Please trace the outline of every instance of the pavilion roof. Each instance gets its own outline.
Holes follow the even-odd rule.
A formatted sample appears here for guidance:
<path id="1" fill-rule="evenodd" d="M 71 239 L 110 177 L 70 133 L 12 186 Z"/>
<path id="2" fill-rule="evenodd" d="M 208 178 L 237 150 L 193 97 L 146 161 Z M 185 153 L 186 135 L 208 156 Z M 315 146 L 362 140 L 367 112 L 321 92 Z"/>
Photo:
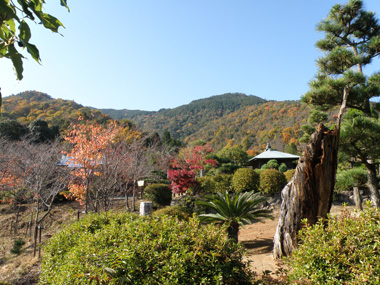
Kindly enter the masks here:
<path id="1" fill-rule="evenodd" d="M 299 159 L 299 156 L 291 154 L 273 150 L 272 150 L 270 146 L 271 145 L 267 146 L 266 150 L 260 154 L 250 159 L 249 161 L 251 161 L 263 159 L 267 160 L 270 159 L 292 159 L 294 160 Z"/>

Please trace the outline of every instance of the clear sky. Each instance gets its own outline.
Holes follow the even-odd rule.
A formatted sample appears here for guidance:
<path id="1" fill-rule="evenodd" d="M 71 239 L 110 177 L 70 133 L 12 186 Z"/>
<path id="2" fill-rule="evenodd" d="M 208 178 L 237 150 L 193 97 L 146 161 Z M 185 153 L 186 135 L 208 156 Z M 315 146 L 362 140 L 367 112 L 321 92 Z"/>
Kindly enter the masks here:
<path id="1" fill-rule="evenodd" d="M 60 0 L 49 0 L 45 11 L 61 19 L 66 29 L 60 29 L 62 36 L 53 33 L 36 24 L 30 24 L 32 31 L 32 42 L 38 46 L 42 61 L 40 66 L 31 58 L 24 61 L 24 80 L 16 81 L 10 60 L 0 59 L 0 86 L 4 97 L 28 90 L 45 92 L 55 98 L 69 99 L 86 106 L 101 108 L 156 110 L 163 108 L 172 108 L 189 103 L 194 100 L 230 92 L 239 92 L 260 97 L 269 100 L 298 100 L 308 89 L 308 83 L 316 73 L 315 61 L 321 54 L 315 47 L 315 42 L 324 35 L 315 31 L 316 24 L 327 15 L 333 4 L 347 2 L 338 0 L 274 0 L 270 1 L 248 0 L 115 0 L 111 1 L 89 0 L 69 0 L 70 14 L 58 4 Z M 380 16 L 380 0 L 365 0 L 365 7 Z M 371 68 L 380 70 L 379 62 L 375 61 Z"/>

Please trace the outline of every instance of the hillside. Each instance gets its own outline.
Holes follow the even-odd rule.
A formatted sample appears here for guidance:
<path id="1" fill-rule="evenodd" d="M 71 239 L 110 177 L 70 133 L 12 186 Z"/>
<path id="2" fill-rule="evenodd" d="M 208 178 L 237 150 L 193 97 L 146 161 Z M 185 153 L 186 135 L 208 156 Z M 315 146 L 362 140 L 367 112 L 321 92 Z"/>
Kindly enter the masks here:
<path id="1" fill-rule="evenodd" d="M 263 150 L 266 143 L 270 142 L 274 148 L 284 152 L 291 143 L 297 146 L 300 133 L 300 125 L 305 124 L 310 112 L 309 108 L 299 101 L 268 101 L 255 96 L 238 93 L 229 93 L 193 101 L 188 104 L 171 109 L 162 109 L 156 112 L 136 110 L 95 109 L 83 106 L 72 101 L 53 98 L 47 94 L 35 91 L 29 91 L 4 98 L 2 118 L 16 119 L 22 123 L 29 123 L 36 119 L 42 119 L 53 125 L 58 125 L 63 130 L 74 120 L 81 116 L 94 119 L 100 122 L 105 121 L 110 118 L 117 119 L 128 119 L 133 121 L 140 130 L 157 132 L 162 135 L 165 131 L 169 131 L 172 137 L 188 143 L 200 139 L 210 142 L 217 151 L 226 145 L 241 144 L 245 150 L 251 150 L 251 155 Z"/>
<path id="2" fill-rule="evenodd" d="M 263 103 L 267 101 L 253 95 L 249 96 L 241 93 L 225 93 L 227 94 L 213 96 L 203 99 L 195 100 L 187 104 L 171 109 L 162 109 L 156 112 L 152 111 L 130 110 L 125 109 L 121 110 L 109 109 L 101 109 L 99 110 L 115 119 L 121 119 L 125 118 L 137 121 L 142 117 L 158 114 L 168 117 L 171 117 L 179 115 L 187 116 L 195 114 L 201 113 L 205 110 L 212 115 L 215 114 L 219 116 L 223 116 L 226 113 L 234 111 L 245 106 L 248 106 Z"/>
<path id="3" fill-rule="evenodd" d="M 230 93 L 193 101 L 188 104 L 172 109 L 162 109 L 156 112 L 103 109 L 101 111 L 117 119 L 127 118 L 135 122 L 138 127 L 147 131 L 156 131 L 162 134 L 166 129 L 174 138 L 189 142 L 199 139 L 210 141 L 214 148 L 220 149 L 227 144 L 242 144 L 245 150 L 251 149 L 255 152 L 261 151 L 267 142 L 271 142 L 273 147 L 279 150 L 284 150 L 291 143 L 298 144 L 298 138 L 300 130 L 300 125 L 305 124 L 309 115 L 309 110 L 307 106 L 299 101 L 267 101 L 258 97 L 237 93 Z"/>
<path id="4" fill-rule="evenodd" d="M 51 125 L 56 125 L 63 129 L 67 127 L 71 122 L 77 120 L 79 116 L 86 118 L 90 118 L 102 122 L 108 120 L 110 117 L 97 110 L 83 106 L 71 100 L 55 99 L 49 95 L 38 91 L 26 91 L 21 93 L 3 98 L 2 111 L 2 118 L 17 120 L 21 123 L 28 124 L 33 120 L 40 119 L 47 121 Z"/>

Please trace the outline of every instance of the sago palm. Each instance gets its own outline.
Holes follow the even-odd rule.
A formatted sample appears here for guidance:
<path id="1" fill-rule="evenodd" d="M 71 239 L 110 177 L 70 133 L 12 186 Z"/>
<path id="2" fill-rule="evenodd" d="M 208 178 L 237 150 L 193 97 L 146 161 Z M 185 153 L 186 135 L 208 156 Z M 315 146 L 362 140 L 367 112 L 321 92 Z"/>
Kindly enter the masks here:
<path id="1" fill-rule="evenodd" d="M 228 237 L 238 243 L 238 237 L 239 227 L 246 224 L 250 224 L 255 221 L 259 221 L 263 218 L 274 219 L 270 214 L 272 211 L 261 208 L 260 204 L 268 200 L 258 193 L 248 192 L 230 195 L 228 192 L 223 193 L 219 192 L 215 195 L 210 195 L 205 197 L 206 201 L 198 201 L 198 203 L 214 211 L 216 213 L 202 214 L 199 216 L 202 222 L 217 222 L 228 225 L 227 229 Z"/>

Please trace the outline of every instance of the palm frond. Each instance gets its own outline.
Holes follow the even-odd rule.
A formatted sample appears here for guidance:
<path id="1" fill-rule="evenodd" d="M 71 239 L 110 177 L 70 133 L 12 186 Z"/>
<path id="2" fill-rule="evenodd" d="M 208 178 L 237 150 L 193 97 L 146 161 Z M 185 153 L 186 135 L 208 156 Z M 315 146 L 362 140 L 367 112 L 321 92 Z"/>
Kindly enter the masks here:
<path id="1" fill-rule="evenodd" d="M 258 193 L 248 192 L 230 195 L 227 193 L 221 193 L 219 192 L 215 195 L 209 195 L 205 197 L 206 201 L 199 201 L 198 203 L 217 213 L 215 214 L 204 214 L 199 216 L 202 221 L 209 222 L 214 222 L 218 221 L 223 223 L 227 222 L 235 222 L 241 225 L 250 223 L 253 221 L 258 221 L 262 218 L 273 218 L 270 214 L 271 211 L 259 208 L 260 204 L 264 203 L 267 199 Z"/>

